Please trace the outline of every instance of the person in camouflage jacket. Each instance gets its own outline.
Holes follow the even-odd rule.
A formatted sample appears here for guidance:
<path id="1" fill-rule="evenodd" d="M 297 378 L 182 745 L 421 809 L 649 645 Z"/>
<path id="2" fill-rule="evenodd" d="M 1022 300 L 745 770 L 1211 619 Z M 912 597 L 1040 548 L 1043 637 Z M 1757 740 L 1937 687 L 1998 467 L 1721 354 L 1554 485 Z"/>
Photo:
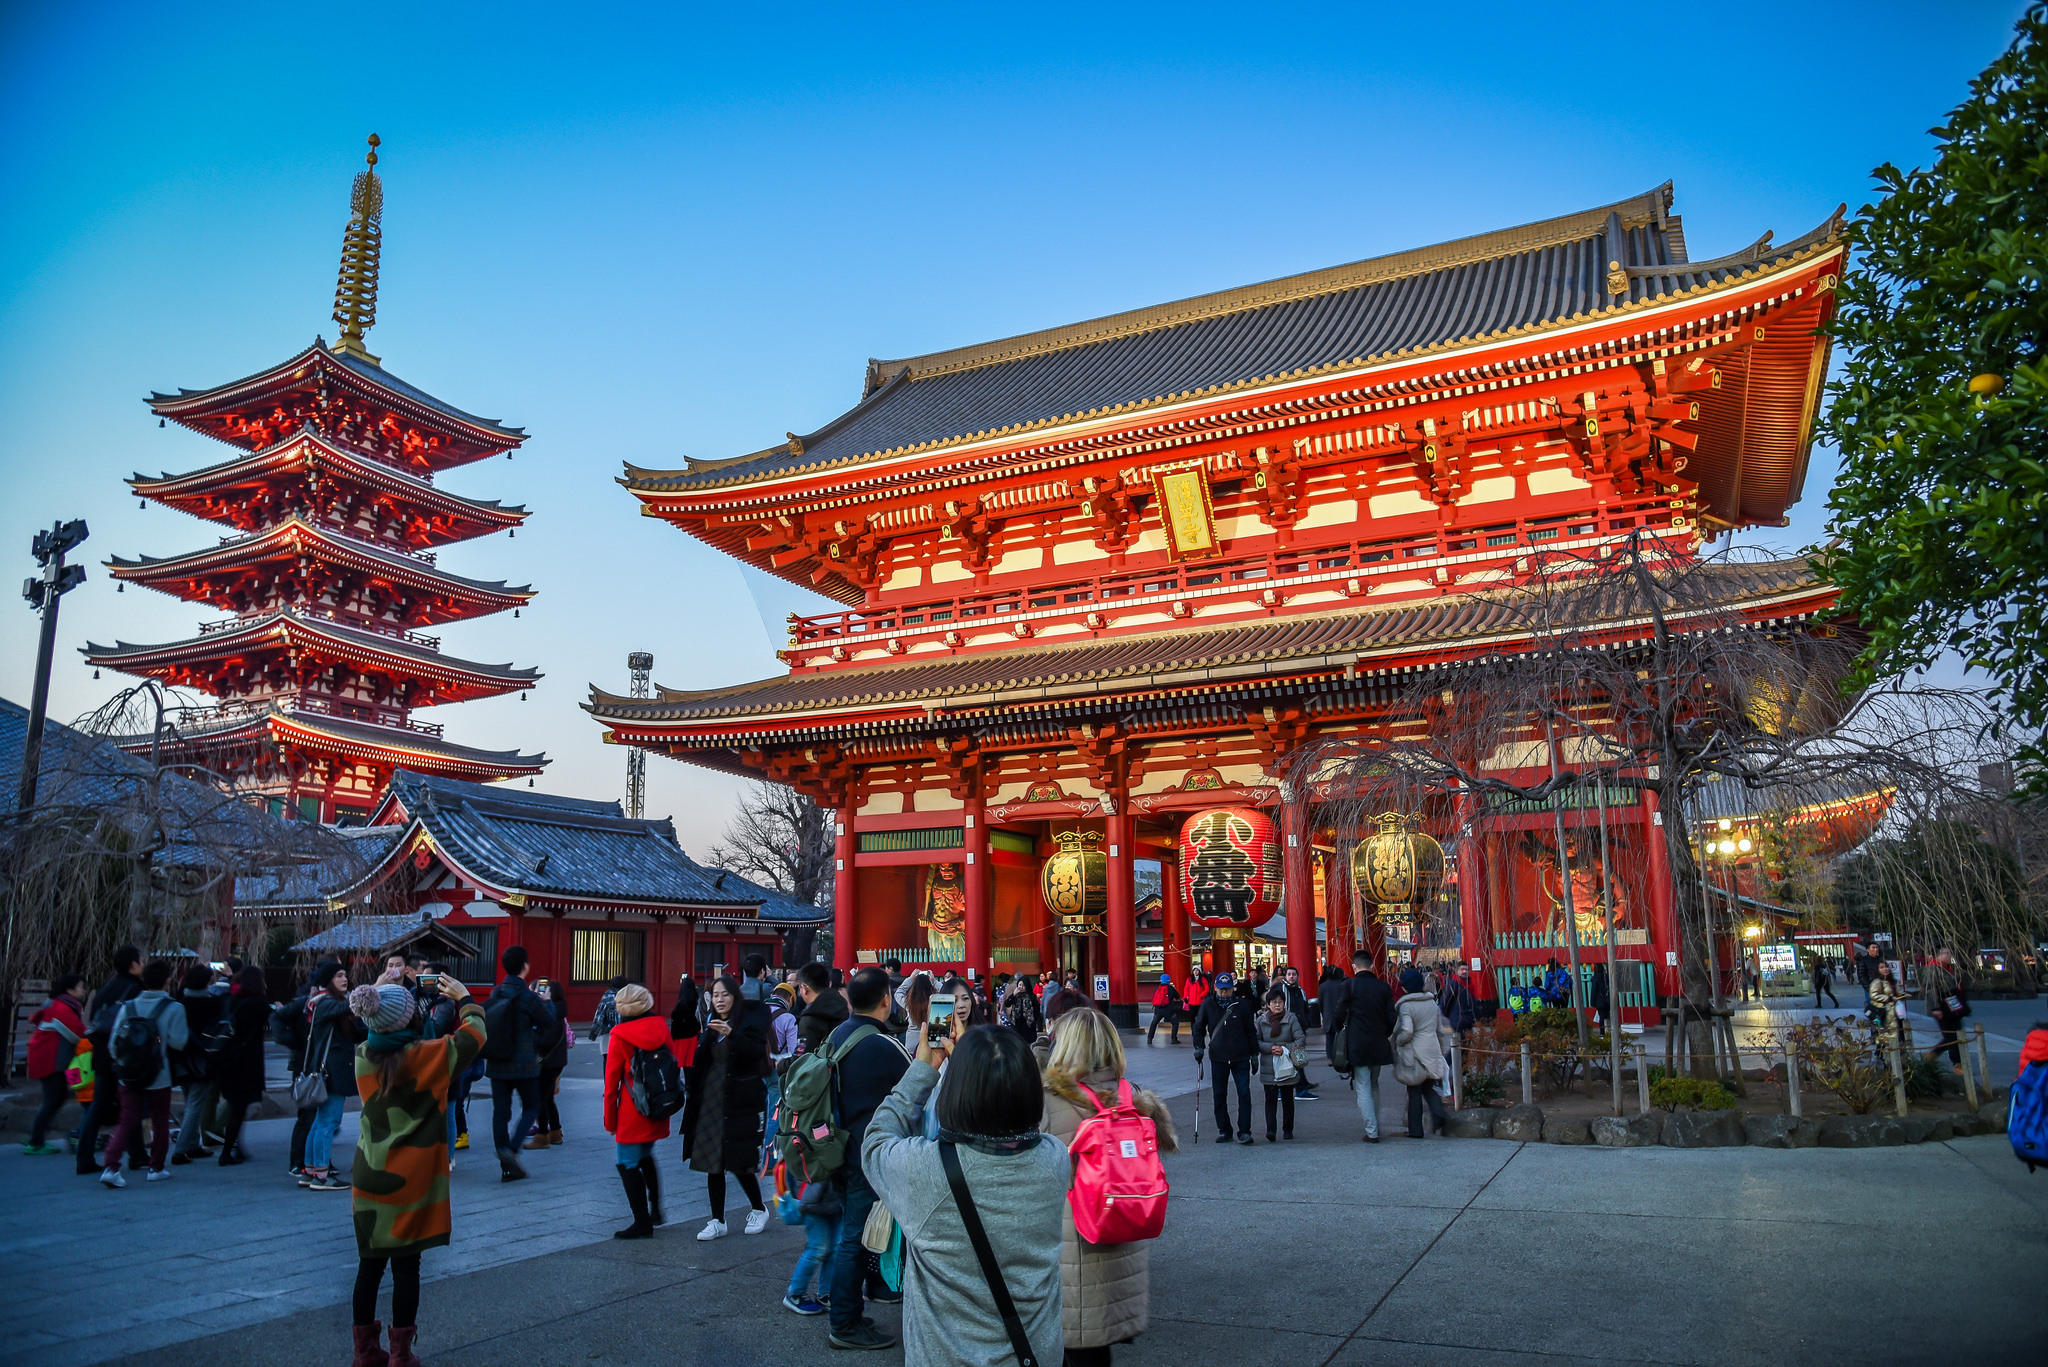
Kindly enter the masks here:
<path id="1" fill-rule="evenodd" d="M 452 1227 L 449 1199 L 446 1108 L 452 1083 L 478 1055 L 485 1041 L 484 1013 L 454 976 L 440 976 L 439 991 L 458 1003 L 459 1023 L 450 1035 L 424 1040 L 417 999 L 387 973 L 378 984 L 359 987 L 348 996 L 349 1009 L 369 1027 L 368 1040 L 355 1052 L 356 1084 L 363 1105 L 352 1177 L 352 1211 L 360 1261 L 353 1302 L 355 1367 L 420 1367 L 412 1346 L 415 1335 L 421 1252 L 450 1242 Z M 374 1318 L 378 1290 L 388 1263 L 394 1276 L 389 1358 L 380 1343 L 381 1327 Z"/>

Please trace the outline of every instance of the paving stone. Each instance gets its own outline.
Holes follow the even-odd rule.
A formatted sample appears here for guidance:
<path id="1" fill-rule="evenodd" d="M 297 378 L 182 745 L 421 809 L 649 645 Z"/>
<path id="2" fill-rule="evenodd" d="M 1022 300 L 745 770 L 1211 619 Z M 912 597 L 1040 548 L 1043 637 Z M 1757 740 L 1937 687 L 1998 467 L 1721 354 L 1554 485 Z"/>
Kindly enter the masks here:
<path id="1" fill-rule="evenodd" d="M 1780 1115 L 1744 1116 L 1743 1123 L 1748 1143 L 1753 1146 L 1782 1149 L 1816 1147 L 1819 1141 L 1819 1122 L 1811 1118 Z"/>
<path id="2" fill-rule="evenodd" d="M 1658 1145 L 1661 1137 L 1661 1118 L 1653 1113 L 1622 1117 L 1606 1116 L 1594 1117 L 1589 1126 L 1594 1144 L 1609 1147 L 1646 1147 Z"/>
<path id="3" fill-rule="evenodd" d="M 1945 1142 L 1954 1137 L 1952 1118 L 1946 1115 L 1909 1115 L 1899 1119 L 1908 1144 Z"/>
<path id="4" fill-rule="evenodd" d="M 1492 1136 L 1495 1123 L 1499 1113 L 1496 1109 L 1483 1107 L 1449 1112 L 1447 1116 L 1446 1133 L 1450 1138 L 1483 1138 Z"/>
<path id="5" fill-rule="evenodd" d="M 1493 1127 L 1493 1138 L 1517 1142 L 1540 1142 L 1543 1136 L 1544 1114 L 1540 1107 L 1530 1104 L 1517 1104 L 1500 1112 Z"/>
<path id="6" fill-rule="evenodd" d="M 1735 1146 L 1747 1144 L 1747 1135 L 1741 1119 L 1735 1111 L 1715 1111 L 1674 1112 L 1665 1116 L 1660 1129 L 1660 1141 L 1664 1146 L 1674 1148 L 1702 1148 Z"/>
<path id="7" fill-rule="evenodd" d="M 1857 1148 L 1898 1146 L 1906 1143 L 1906 1130 L 1897 1117 L 1880 1114 L 1829 1117 L 1821 1122 L 1819 1145 L 1828 1148 Z"/>

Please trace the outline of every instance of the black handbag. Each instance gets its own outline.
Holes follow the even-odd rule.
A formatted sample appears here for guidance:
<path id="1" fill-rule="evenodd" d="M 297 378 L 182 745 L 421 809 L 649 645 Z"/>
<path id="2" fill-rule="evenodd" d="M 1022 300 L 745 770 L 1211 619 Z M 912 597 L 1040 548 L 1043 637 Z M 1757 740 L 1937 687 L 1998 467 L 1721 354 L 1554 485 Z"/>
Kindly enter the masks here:
<path id="1" fill-rule="evenodd" d="M 942 1163 L 963 1224 L 1010 1340 L 1018 1367 L 1039 1367 L 967 1186 L 954 1143 L 942 1140 L 938 1144 Z"/>

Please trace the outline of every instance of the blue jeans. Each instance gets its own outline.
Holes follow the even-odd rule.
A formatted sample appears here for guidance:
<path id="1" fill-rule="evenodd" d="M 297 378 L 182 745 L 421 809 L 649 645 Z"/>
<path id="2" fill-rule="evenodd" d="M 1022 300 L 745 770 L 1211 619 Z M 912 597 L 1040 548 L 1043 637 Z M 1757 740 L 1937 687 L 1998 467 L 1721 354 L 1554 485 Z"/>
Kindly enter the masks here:
<path id="1" fill-rule="evenodd" d="M 842 1211 L 830 1261 L 830 1322 L 833 1330 L 850 1331 L 861 1323 L 867 1256 L 862 1237 L 867 1218 L 878 1198 L 861 1174 L 843 1169 L 831 1179 L 839 1189 Z"/>
<path id="2" fill-rule="evenodd" d="M 801 1300 L 809 1291 L 815 1273 L 820 1290 L 832 1288 L 835 1246 L 839 1242 L 842 1220 L 806 1214 L 803 1221 L 806 1242 L 793 1271 L 787 1290 L 788 1297 Z"/>
<path id="3" fill-rule="evenodd" d="M 517 1079 L 491 1078 L 494 1140 L 498 1157 L 516 1159 L 519 1150 L 524 1146 L 538 1113 L 539 1077 Z M 517 1128 L 508 1130 L 511 1117 L 511 1103 L 515 1092 L 520 1102 L 520 1113 Z"/>
<path id="4" fill-rule="evenodd" d="M 630 1143 L 615 1143 L 615 1166 L 622 1168 L 635 1168 L 644 1160 L 653 1156 L 655 1148 L 654 1142 Z"/>
<path id="5" fill-rule="evenodd" d="M 325 1169 L 332 1166 L 332 1150 L 345 1108 L 346 1096 L 337 1092 L 330 1092 L 329 1096 L 315 1111 L 314 1118 L 307 1137 L 305 1152 L 305 1166 L 310 1169 Z"/>
<path id="6" fill-rule="evenodd" d="M 766 1115 L 764 1131 L 764 1155 L 773 1149 L 774 1142 L 777 1131 L 776 1112 L 781 1096 L 780 1075 L 772 1075 L 766 1081 Z"/>

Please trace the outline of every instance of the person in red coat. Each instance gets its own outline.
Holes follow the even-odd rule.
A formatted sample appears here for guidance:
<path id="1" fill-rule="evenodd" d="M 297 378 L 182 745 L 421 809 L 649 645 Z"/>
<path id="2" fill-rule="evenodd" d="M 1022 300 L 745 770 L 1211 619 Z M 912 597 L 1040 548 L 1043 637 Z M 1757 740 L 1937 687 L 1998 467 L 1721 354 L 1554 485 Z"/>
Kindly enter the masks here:
<path id="1" fill-rule="evenodd" d="M 652 1119 L 642 1115 L 633 1103 L 628 1080 L 632 1061 L 638 1051 L 668 1049 L 672 1044 L 670 1022 L 652 1014 L 653 996 L 645 986 L 631 984 L 618 990 L 613 1001 L 621 1021 L 612 1031 L 606 1057 L 603 1122 L 616 1144 L 616 1162 L 634 1219 L 632 1224 L 613 1236 L 624 1239 L 651 1237 L 654 1228 L 664 1222 L 660 1204 L 660 1185 L 654 1154 L 654 1144 L 671 1133 L 667 1118 Z"/>
<path id="2" fill-rule="evenodd" d="M 33 1029 L 27 1051 L 26 1074 L 41 1085 L 41 1103 L 32 1123 L 29 1140 L 22 1152 L 34 1156 L 62 1154 L 63 1148 L 46 1144 L 48 1126 L 71 1095 L 65 1073 L 86 1031 L 81 1012 L 86 993 L 83 977 L 76 973 L 65 973 L 56 979 L 50 999 L 30 1018 Z"/>

